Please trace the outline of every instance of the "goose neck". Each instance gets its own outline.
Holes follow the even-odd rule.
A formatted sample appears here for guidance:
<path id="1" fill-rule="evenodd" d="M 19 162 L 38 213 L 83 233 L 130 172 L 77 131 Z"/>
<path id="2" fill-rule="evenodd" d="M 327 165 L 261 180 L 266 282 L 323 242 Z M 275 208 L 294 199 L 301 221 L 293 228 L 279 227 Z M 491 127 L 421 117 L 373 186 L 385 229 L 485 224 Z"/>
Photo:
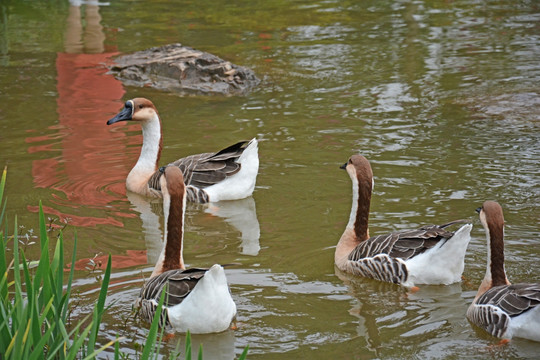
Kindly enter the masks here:
<path id="1" fill-rule="evenodd" d="M 368 226 L 372 184 L 357 177 L 352 179 L 352 185 L 353 191 L 351 211 L 347 228 L 353 229 L 357 241 L 360 242 L 369 238 Z"/>
<path id="2" fill-rule="evenodd" d="M 157 165 L 161 154 L 162 144 L 161 122 L 157 114 L 154 114 L 154 117 L 150 120 L 142 122 L 143 145 L 142 146 L 140 155 L 134 169 L 141 170 L 154 173 L 153 172 L 157 170 Z"/>
<path id="3" fill-rule="evenodd" d="M 183 258 L 183 245 L 184 223 L 184 211 L 186 199 L 185 194 L 183 193 L 169 195 L 167 200 L 164 197 L 164 202 L 167 201 L 167 204 L 164 203 L 165 230 L 164 239 L 164 252 L 163 269 L 165 270 L 178 269 L 185 269 Z"/>
<path id="4" fill-rule="evenodd" d="M 486 234 L 488 245 L 488 261 L 486 273 L 486 277 L 489 276 L 492 282 L 492 286 L 504 285 L 508 283 L 504 266 L 504 226 L 497 226 L 489 224 L 486 230 Z"/>

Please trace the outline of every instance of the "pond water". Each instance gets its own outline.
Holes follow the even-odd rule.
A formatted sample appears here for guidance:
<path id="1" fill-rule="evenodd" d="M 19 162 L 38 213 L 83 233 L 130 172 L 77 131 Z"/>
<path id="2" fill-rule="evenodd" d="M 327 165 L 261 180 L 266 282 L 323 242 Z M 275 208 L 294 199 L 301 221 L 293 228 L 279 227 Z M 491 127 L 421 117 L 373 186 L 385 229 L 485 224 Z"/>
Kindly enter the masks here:
<path id="1" fill-rule="evenodd" d="M 78 237 L 75 314 L 88 314 L 96 299 L 102 271 L 91 267 L 112 253 L 114 265 L 108 303 L 111 307 L 103 320 L 101 344 L 122 334 L 121 350 L 135 355 L 148 333 L 148 325 L 132 320 L 132 305 L 159 252 L 162 219 L 159 201 L 149 201 L 125 192 L 124 180 L 139 153 L 142 138 L 138 125 L 105 126 L 128 98 L 147 97 L 156 104 L 163 122 L 164 146 L 162 164 L 192 153 L 218 150 L 239 140 L 257 137 L 260 141 L 260 171 L 253 197 L 240 201 L 188 206 L 184 257 L 188 266 L 209 266 L 215 263 L 240 263 L 226 272 L 238 310 L 238 330 L 193 338 L 196 346 L 203 342 L 205 359 L 233 359 L 249 344 L 249 359 L 534 358 L 540 353 L 540 344 L 518 339 L 501 348 L 497 340 L 473 329 L 464 316 L 486 269 L 485 235 L 474 210 L 488 198 L 502 203 L 506 221 L 506 268 L 511 282 L 540 281 L 539 171 L 540 149 L 540 4 L 536 1 L 221 1 L 115 1 L 75 6 L 65 1 L 5 1 L 0 4 L 0 166 L 8 165 L 8 218 L 11 223 L 17 213 L 20 233 L 34 240 L 39 200 L 52 224 L 65 227 L 66 248 L 71 249 L 75 231 Z M 375 181 L 370 220 L 372 235 L 460 218 L 475 219 L 462 283 L 446 286 L 424 286 L 411 295 L 398 286 L 335 274 L 333 250 L 348 220 L 351 197 L 350 178 L 339 168 L 354 152 L 364 154 L 372 163 Z M 117 55 L 176 42 L 205 51 L 253 69 L 263 82 L 247 96 L 180 96 L 152 89 L 123 86 L 101 65 Z M 161 348 L 166 356 L 184 336 L 176 335 Z M 26 245 L 28 257 L 38 257 L 36 245 Z"/>

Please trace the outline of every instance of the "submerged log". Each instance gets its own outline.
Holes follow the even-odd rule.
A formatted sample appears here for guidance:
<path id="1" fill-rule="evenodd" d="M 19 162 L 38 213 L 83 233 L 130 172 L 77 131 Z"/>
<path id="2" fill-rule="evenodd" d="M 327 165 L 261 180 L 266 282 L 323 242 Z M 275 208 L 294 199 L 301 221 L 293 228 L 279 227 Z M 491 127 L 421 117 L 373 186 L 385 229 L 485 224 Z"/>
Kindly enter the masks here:
<path id="1" fill-rule="evenodd" d="M 114 63 L 109 68 L 115 77 L 127 85 L 134 86 L 149 86 L 162 90 L 189 94 L 196 93 L 216 93 L 230 95 L 238 95 L 245 94 L 254 88 L 260 81 L 250 69 L 230 63 L 214 55 L 176 43 L 152 48 L 116 58 Z"/>

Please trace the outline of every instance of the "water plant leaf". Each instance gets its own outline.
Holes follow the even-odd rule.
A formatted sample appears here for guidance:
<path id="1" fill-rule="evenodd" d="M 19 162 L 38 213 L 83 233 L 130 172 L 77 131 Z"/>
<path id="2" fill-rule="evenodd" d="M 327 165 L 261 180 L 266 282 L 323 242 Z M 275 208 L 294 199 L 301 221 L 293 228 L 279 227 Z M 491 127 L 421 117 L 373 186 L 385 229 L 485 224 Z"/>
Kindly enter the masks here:
<path id="1" fill-rule="evenodd" d="M 41 200 L 40 202 L 39 200 L 39 218 L 40 238 L 40 244 L 42 251 L 46 244 L 48 248 L 48 239 L 46 225 L 44 213 Z M 45 243 L 45 240 L 47 240 L 47 243 Z"/>
<path id="2" fill-rule="evenodd" d="M 43 357 L 43 347 L 44 349 L 46 343 L 49 341 L 51 334 L 55 328 L 56 324 L 52 324 L 43 334 L 40 338 L 38 342 L 34 344 L 34 351 L 29 355 L 28 360 L 36 360 Z M 52 300 L 51 303 L 52 305 Z"/>
<path id="3" fill-rule="evenodd" d="M 248 346 L 247 344 L 239 358 L 239 360 L 245 360 L 247 357 L 248 352 L 249 348 L 249 344 Z"/>
<path id="4" fill-rule="evenodd" d="M 145 343 L 142 355 L 141 354 L 141 359 L 149 359 L 150 355 L 153 351 L 155 347 L 155 343 L 159 326 L 159 322 L 165 297 L 165 295 L 168 290 L 168 284 L 166 284 L 161 294 L 159 302 L 151 324 L 150 330 Z"/>
<path id="5" fill-rule="evenodd" d="M 186 335 L 186 343 L 185 354 L 186 352 L 185 359 L 188 360 L 192 360 L 192 351 L 191 336 L 189 330 Z"/>
<path id="6" fill-rule="evenodd" d="M 203 360 L 203 348 L 201 343 L 199 347 L 198 360 Z"/>
<path id="7" fill-rule="evenodd" d="M 101 289 L 99 295 L 98 300 L 94 309 L 94 315 L 92 331 L 88 340 L 88 352 L 93 354 L 101 320 L 104 310 L 105 301 L 109 284 L 112 264 L 112 258 L 110 253 L 108 259 L 106 270 L 103 277 Z"/>
<path id="8" fill-rule="evenodd" d="M 2 203 L 5 186 L 6 182 L 7 172 L 7 166 L 6 166 L 3 171 L 2 176 L 0 180 L 0 206 L 2 206 L 2 209 L 0 213 L 0 227 L 3 222 L 6 206 L 7 201 L 4 201 L 4 203 Z"/>
<path id="9" fill-rule="evenodd" d="M 110 341 L 98 349 L 91 353 L 87 355 L 84 359 L 85 360 L 95 359 L 96 355 L 98 354 L 107 348 L 110 347 L 121 340 L 122 340 L 126 337 L 120 337 Z"/>

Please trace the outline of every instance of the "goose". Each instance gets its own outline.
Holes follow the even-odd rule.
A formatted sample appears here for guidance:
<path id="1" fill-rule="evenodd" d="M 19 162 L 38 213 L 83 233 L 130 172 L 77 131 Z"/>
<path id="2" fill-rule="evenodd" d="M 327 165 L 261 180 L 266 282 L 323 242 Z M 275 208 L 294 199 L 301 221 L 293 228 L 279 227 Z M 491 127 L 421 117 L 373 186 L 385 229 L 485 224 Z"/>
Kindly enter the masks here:
<path id="1" fill-rule="evenodd" d="M 516 337 L 524 338 L 540 342 L 540 283 L 525 283 L 511 284 L 506 276 L 504 264 L 504 222 L 502 206 L 494 201 L 485 201 L 482 206 L 476 210 L 479 214 L 480 220 L 485 230 L 487 241 L 487 266 L 485 276 L 472 303 L 467 310 L 467 317 L 471 323 L 483 329 L 492 335 L 506 340 Z"/>
<path id="2" fill-rule="evenodd" d="M 257 141 L 255 137 L 249 141 L 242 141 L 214 153 L 202 153 L 185 157 L 168 164 L 179 167 L 182 171 L 185 180 L 188 201 L 202 203 L 241 199 L 252 195 L 255 185 L 259 165 Z M 161 197 L 160 179 L 161 174 L 158 170 L 158 162 L 160 158 L 162 147 L 162 130 L 161 121 L 156 108 L 150 100 L 143 98 L 135 98 L 125 102 L 124 108 L 116 115 L 107 122 L 107 126 L 122 121 L 135 121 L 141 123 L 143 136 L 143 143 L 139 159 L 128 175 L 126 181 L 127 190 L 148 197 Z"/>
<path id="3" fill-rule="evenodd" d="M 460 281 L 464 266 L 464 257 L 469 242 L 472 224 L 468 223 L 462 226 L 454 232 L 445 229 L 451 225 L 466 222 L 462 220 L 453 221 L 442 225 L 427 225 L 415 230 L 404 231 L 369 237 L 368 224 L 369 213 L 373 184 L 373 174 L 369 161 L 362 155 L 353 155 L 341 168 L 346 170 L 351 178 L 353 187 L 352 207 L 348 224 L 337 245 L 335 252 L 335 263 L 337 268 L 344 272 L 359 276 L 373 278 L 381 281 L 390 282 L 417 289 L 415 284 L 449 284 Z"/>
<path id="4" fill-rule="evenodd" d="M 162 191 L 166 233 L 162 250 L 151 276 L 142 288 L 136 303 L 142 318 L 151 322 L 157 309 L 160 297 L 164 288 L 168 286 L 159 323 L 161 327 L 172 327 L 176 332 L 207 333 L 223 332 L 229 328 L 236 315 L 236 306 L 231 296 L 224 270 L 221 265 L 215 264 L 208 269 L 200 268 L 194 268 L 186 269 L 183 258 L 183 240 L 184 218 L 186 202 L 186 189 L 180 169 L 175 166 L 169 166 L 160 170 L 164 176 L 161 176 L 160 181 Z"/>

